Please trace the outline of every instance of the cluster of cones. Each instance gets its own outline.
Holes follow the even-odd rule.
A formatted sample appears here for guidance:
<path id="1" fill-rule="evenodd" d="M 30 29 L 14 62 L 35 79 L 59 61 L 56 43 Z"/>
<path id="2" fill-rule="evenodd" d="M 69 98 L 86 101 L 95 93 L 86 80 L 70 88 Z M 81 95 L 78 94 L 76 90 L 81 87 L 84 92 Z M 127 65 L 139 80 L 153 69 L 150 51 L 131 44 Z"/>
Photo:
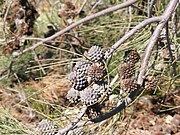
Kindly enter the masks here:
<path id="1" fill-rule="evenodd" d="M 105 72 L 104 62 L 105 60 L 104 53 L 100 47 L 98 46 L 92 46 L 86 54 L 86 56 L 87 60 L 83 60 L 79 62 L 77 62 L 73 70 L 69 75 L 69 77 L 68 77 L 72 87 L 71 88 L 68 92 L 67 97 L 68 100 L 73 103 L 81 102 L 83 104 L 87 106 L 86 115 L 87 113 L 88 118 L 93 119 L 102 114 L 101 109 L 100 101 L 102 101 L 101 99 L 108 94 L 109 90 L 106 85 L 105 80 L 106 70 Z M 136 80 L 136 65 L 140 58 L 140 56 L 137 51 L 133 50 L 128 50 L 130 51 L 125 52 L 124 61 L 124 63 L 120 64 L 119 67 L 118 71 L 120 80 L 120 85 L 121 91 L 122 89 L 124 93 L 131 92 L 137 90 L 138 86 Z M 57 126 L 50 121 L 46 120 L 42 120 L 38 125 L 35 130 L 37 134 L 41 133 L 48 134 L 56 134 L 58 130 Z M 149 76 L 145 78 L 144 85 L 144 89 L 148 91 L 151 91 L 155 89 L 157 85 L 157 78 L 156 80 L 154 76 Z"/>
<path id="2" fill-rule="evenodd" d="M 133 91 L 137 90 L 138 86 L 137 82 L 136 69 L 136 65 L 139 60 L 140 60 L 140 56 L 138 52 L 134 50 L 129 50 L 125 52 L 124 59 L 124 63 L 119 65 L 118 71 L 120 80 L 120 87 L 123 92 L 128 93 L 129 93 Z M 144 84 L 143 86 L 145 90 L 146 91 L 150 91 L 148 92 L 155 90 L 157 86 L 158 82 L 158 80 L 153 76 L 148 76 L 150 75 L 146 76 L 144 80 Z"/>
<path id="3" fill-rule="evenodd" d="M 128 92 L 128 93 L 133 91 L 137 89 L 138 87 L 135 75 L 136 71 L 136 63 L 139 61 L 140 57 L 139 53 L 137 51 L 133 50 L 128 50 L 130 51 L 126 51 L 124 57 L 124 63 L 119 65 L 118 71 L 120 79 L 120 87 L 123 92 Z"/>
<path id="4" fill-rule="evenodd" d="M 79 62 L 77 62 L 73 70 L 74 71 L 69 74 L 69 77 L 68 77 L 72 87 L 71 88 L 68 92 L 67 97 L 68 100 L 73 103 L 82 102 L 84 105 L 89 106 L 96 104 L 96 103 L 106 95 L 108 89 L 105 81 L 104 80 L 106 73 L 104 62 L 105 61 L 104 54 L 103 50 L 98 46 L 92 46 L 89 50 L 85 55 L 86 56 L 86 60 L 83 60 Z"/>

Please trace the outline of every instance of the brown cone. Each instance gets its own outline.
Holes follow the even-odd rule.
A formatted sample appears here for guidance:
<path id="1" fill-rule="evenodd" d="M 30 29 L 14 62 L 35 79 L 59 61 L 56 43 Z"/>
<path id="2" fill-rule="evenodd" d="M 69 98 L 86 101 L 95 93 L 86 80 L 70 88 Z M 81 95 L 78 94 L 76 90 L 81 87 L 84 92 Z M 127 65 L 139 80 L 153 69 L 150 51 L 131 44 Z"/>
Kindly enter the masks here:
<path id="1" fill-rule="evenodd" d="M 145 78 L 145 85 L 144 86 L 145 90 L 150 92 L 151 91 L 155 90 L 158 84 L 158 79 L 153 76 L 149 76 Z"/>
<path id="2" fill-rule="evenodd" d="M 135 75 L 135 64 L 133 63 L 123 63 L 125 64 L 120 64 L 118 70 L 119 75 L 121 79 L 126 79 L 131 77 Z"/>
<path id="3" fill-rule="evenodd" d="M 138 86 L 136 80 L 133 78 L 129 79 L 125 79 L 121 80 L 120 84 L 121 83 L 121 85 L 120 85 L 122 90 L 125 92 L 131 92 L 136 90 Z"/>

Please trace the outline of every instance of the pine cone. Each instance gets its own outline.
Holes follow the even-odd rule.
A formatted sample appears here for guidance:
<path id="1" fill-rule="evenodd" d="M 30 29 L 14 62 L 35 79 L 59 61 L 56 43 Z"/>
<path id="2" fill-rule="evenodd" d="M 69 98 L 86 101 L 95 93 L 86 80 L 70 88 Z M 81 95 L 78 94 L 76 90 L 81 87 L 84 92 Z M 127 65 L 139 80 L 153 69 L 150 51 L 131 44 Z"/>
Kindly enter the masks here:
<path id="1" fill-rule="evenodd" d="M 86 111 L 86 113 L 89 119 L 91 119 L 96 118 L 101 115 L 101 108 L 99 104 L 95 104 L 93 105 L 88 107 Z"/>
<path id="2" fill-rule="evenodd" d="M 135 64 L 133 63 L 123 63 L 125 64 L 120 64 L 119 67 L 118 71 L 119 73 L 120 78 L 122 79 L 126 79 L 131 77 L 135 75 Z"/>
<path id="3" fill-rule="evenodd" d="M 98 63 L 93 63 L 88 69 L 88 76 L 92 79 L 90 80 L 97 81 L 98 81 L 102 79 L 105 75 L 106 74 L 104 66 Z"/>
<path id="4" fill-rule="evenodd" d="M 124 62 L 127 63 L 132 62 L 133 63 L 137 63 L 139 61 L 140 57 L 139 53 L 137 51 L 133 50 L 129 50 L 125 52 L 124 58 Z"/>
<path id="5" fill-rule="evenodd" d="M 87 57 L 93 62 L 102 62 L 104 59 L 104 53 L 102 49 L 100 48 L 102 47 L 96 46 L 92 46 L 87 53 Z"/>
<path id="6" fill-rule="evenodd" d="M 88 81 L 88 75 L 87 77 L 88 72 L 88 68 L 92 65 L 91 64 L 90 62 L 82 61 L 80 62 L 78 62 L 74 68 L 74 72 L 71 72 L 68 76 L 68 78 L 72 86 L 75 90 L 81 90 L 87 87 L 90 81 L 89 79 Z"/>
<path id="7" fill-rule="evenodd" d="M 85 135 L 85 131 L 84 131 L 83 127 L 78 127 L 80 128 L 75 128 L 69 131 L 68 131 L 67 135 Z"/>
<path id="8" fill-rule="evenodd" d="M 80 92 L 80 99 L 82 103 L 88 106 L 90 106 L 96 103 L 100 97 L 100 94 L 99 93 L 95 93 L 97 92 L 95 91 L 91 88 L 88 88 L 84 89 L 84 90 Z"/>
<path id="9" fill-rule="evenodd" d="M 74 68 L 74 70 L 77 74 L 81 74 L 85 76 L 87 76 L 88 70 L 88 68 L 93 64 L 91 62 L 83 61 L 79 61 L 81 62 L 77 62 Z"/>
<path id="10" fill-rule="evenodd" d="M 138 86 L 136 80 L 133 78 L 129 79 L 122 79 L 121 82 L 121 89 L 125 92 L 131 92 L 137 90 Z"/>
<path id="11" fill-rule="evenodd" d="M 106 91 L 104 87 L 104 85 L 94 84 L 93 85 L 87 88 L 82 91 L 80 91 L 80 99 L 82 103 L 88 106 L 90 106 L 98 102 L 101 98 L 105 96 Z"/>
<path id="12" fill-rule="evenodd" d="M 89 84 L 87 79 L 84 75 L 80 74 L 81 75 L 77 75 L 74 81 L 72 86 L 75 90 L 79 90 L 80 91 L 87 87 L 88 85 Z"/>
<path id="13" fill-rule="evenodd" d="M 56 125 L 55 126 L 53 122 L 46 119 L 42 120 L 42 121 L 38 123 L 37 127 L 36 127 L 34 132 L 33 135 L 53 135 L 57 134 L 58 131 L 58 127 Z"/>
<path id="14" fill-rule="evenodd" d="M 67 97 L 68 100 L 72 103 L 77 103 L 78 102 L 80 97 L 79 96 L 79 91 L 78 91 L 73 88 L 71 88 L 68 92 L 66 97 Z"/>
<path id="15" fill-rule="evenodd" d="M 145 78 L 144 82 L 145 86 L 144 85 L 145 90 L 150 92 L 151 91 L 155 90 L 158 84 L 158 79 L 157 79 L 153 76 L 149 76 Z"/>
<path id="16" fill-rule="evenodd" d="M 82 90 L 87 87 L 89 83 L 87 77 L 88 76 L 86 76 L 82 73 L 78 73 L 74 71 L 75 72 L 71 72 L 68 76 L 68 78 L 72 86 L 75 90 L 80 90 L 78 91 Z"/>

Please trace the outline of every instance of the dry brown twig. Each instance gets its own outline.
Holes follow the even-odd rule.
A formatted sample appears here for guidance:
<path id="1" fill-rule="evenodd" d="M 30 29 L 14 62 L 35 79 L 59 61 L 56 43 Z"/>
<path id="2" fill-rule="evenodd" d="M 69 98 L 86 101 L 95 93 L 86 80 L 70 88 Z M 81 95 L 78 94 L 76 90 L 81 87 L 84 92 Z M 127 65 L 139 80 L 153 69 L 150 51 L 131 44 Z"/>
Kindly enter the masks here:
<path id="1" fill-rule="evenodd" d="M 7 7 L 3 20 L 3 25 L 4 37 L 6 34 L 6 22 L 5 24 L 7 17 L 7 16 L 9 12 L 11 6 L 13 2 L 14 1 L 10 0 Z"/>
<path id="2" fill-rule="evenodd" d="M 80 13 L 83 9 L 87 2 L 87 0 L 84 0 L 83 3 L 80 8 L 78 12 L 79 15 Z"/>

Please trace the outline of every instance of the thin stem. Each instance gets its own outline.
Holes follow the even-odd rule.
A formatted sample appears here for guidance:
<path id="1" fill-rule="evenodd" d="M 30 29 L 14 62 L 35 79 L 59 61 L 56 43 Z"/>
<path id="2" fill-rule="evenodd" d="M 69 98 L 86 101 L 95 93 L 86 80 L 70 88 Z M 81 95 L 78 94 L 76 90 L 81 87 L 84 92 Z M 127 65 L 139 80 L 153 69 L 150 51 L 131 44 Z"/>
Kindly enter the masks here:
<path id="1" fill-rule="evenodd" d="M 78 14 L 82 11 L 87 2 L 87 0 L 84 0 L 83 3 L 80 8 L 78 12 Z"/>
<path id="2" fill-rule="evenodd" d="M 6 22 L 5 24 L 7 17 L 7 16 L 9 12 L 11 6 L 13 2 L 14 1 L 10 0 L 6 11 L 3 19 L 3 29 L 5 36 L 6 34 Z"/>
<path id="3" fill-rule="evenodd" d="M 166 24 L 166 34 L 165 34 L 167 42 L 167 47 L 169 54 L 170 59 L 173 70 L 173 75 L 176 76 L 176 62 L 175 64 L 174 60 L 171 48 L 170 43 L 169 35 L 168 26 L 168 21 Z"/>
<path id="4" fill-rule="evenodd" d="M 155 1 L 156 0 L 151 0 L 151 3 L 150 1 L 148 8 L 149 6 L 148 11 L 148 18 L 152 17 L 152 11 Z"/>
<path id="5" fill-rule="evenodd" d="M 148 25 L 149 24 L 154 22 L 158 22 L 162 20 L 162 16 L 157 16 L 159 17 L 155 17 L 147 19 L 137 25 L 131 30 L 126 34 L 118 41 L 114 44 L 106 54 L 106 57 L 110 57 L 114 52 L 114 51 L 118 50 L 116 49 L 118 48 L 127 40 L 133 35 L 141 29 Z"/>

